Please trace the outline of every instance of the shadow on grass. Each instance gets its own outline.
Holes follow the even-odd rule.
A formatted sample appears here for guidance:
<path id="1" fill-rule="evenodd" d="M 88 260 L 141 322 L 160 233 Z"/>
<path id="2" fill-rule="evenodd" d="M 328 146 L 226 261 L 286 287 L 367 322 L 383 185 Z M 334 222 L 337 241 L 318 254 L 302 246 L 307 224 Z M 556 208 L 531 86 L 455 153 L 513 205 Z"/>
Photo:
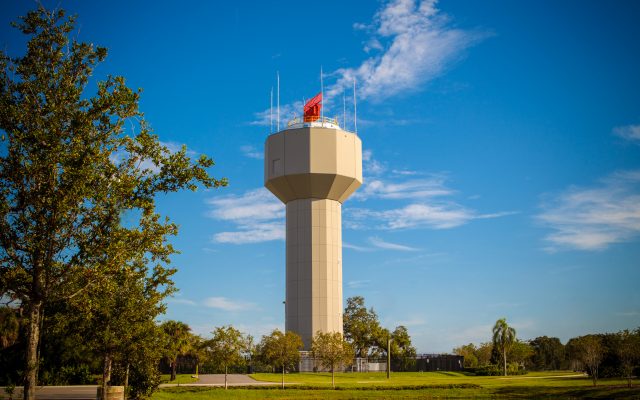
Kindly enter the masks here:
<path id="1" fill-rule="evenodd" d="M 568 387 L 546 386 L 520 386 L 493 388 L 492 392 L 499 397 L 513 398 L 558 399 L 640 399 L 640 387 L 629 388 L 626 386 L 607 386 L 606 385 L 593 387 Z"/>

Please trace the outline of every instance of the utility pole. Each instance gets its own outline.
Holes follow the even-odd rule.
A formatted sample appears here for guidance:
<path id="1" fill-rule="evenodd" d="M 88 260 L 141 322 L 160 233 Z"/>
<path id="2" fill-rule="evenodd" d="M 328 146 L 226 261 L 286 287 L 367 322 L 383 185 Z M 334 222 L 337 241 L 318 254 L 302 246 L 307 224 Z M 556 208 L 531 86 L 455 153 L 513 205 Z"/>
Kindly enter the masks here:
<path id="1" fill-rule="evenodd" d="M 387 346 L 387 379 L 390 379 L 391 363 L 391 337 L 388 337 Z"/>

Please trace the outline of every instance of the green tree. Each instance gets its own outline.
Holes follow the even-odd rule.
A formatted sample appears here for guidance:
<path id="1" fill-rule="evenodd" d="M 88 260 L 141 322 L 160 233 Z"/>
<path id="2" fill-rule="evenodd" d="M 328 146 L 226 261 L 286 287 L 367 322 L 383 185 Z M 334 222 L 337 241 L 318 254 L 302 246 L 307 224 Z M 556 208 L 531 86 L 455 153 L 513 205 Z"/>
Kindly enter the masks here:
<path id="1" fill-rule="evenodd" d="M 189 354 L 193 356 L 196 360 L 195 371 L 195 377 L 198 378 L 199 376 L 199 368 L 200 364 L 206 360 L 208 356 L 206 346 L 206 342 L 201 336 L 197 335 L 191 335 L 189 348 L 190 348 Z"/>
<path id="2" fill-rule="evenodd" d="M 171 366 L 171 375 L 170 380 L 172 381 L 176 379 L 177 360 L 179 356 L 187 354 L 191 349 L 191 328 L 186 324 L 179 321 L 169 320 L 162 323 L 161 325 L 166 336 L 166 354 Z"/>
<path id="3" fill-rule="evenodd" d="M 212 332 L 213 336 L 207 343 L 207 348 L 211 359 L 223 367 L 225 376 L 225 390 L 228 386 L 227 381 L 228 367 L 245 364 L 245 356 L 251 349 L 252 338 L 242 333 L 231 326 L 218 327 Z"/>
<path id="4" fill-rule="evenodd" d="M 620 339 L 616 351 L 620 361 L 620 365 L 623 373 L 628 382 L 628 386 L 632 388 L 632 381 L 633 371 L 640 361 L 640 328 L 634 332 L 627 330 L 622 331 L 618 333 Z"/>
<path id="5" fill-rule="evenodd" d="M 283 333 L 277 329 L 269 335 L 263 337 L 257 348 L 261 358 L 267 363 L 275 367 L 280 367 L 282 372 L 282 388 L 284 388 L 285 369 L 295 367 L 300 358 L 299 352 L 304 346 L 301 337 L 294 332 L 290 331 Z"/>
<path id="6" fill-rule="evenodd" d="M 114 361 L 126 362 L 127 355 L 144 343 L 143 336 L 154 330 L 155 320 L 166 308 L 160 301 L 175 290 L 170 277 L 176 270 L 166 268 L 165 264 L 169 261 L 168 257 L 175 251 L 166 244 L 166 236 L 175 233 L 176 227 L 172 224 L 163 224 L 158 221 L 159 217 L 152 213 L 141 214 L 137 229 L 129 228 L 113 229 L 111 233 L 112 239 L 104 250 L 105 262 L 99 283 L 94 286 L 90 293 L 84 292 L 71 300 L 72 311 L 66 317 L 73 325 L 82 326 L 82 337 L 103 360 L 103 377 L 102 384 L 104 396 L 111 379 L 111 373 Z"/>
<path id="7" fill-rule="evenodd" d="M 597 335 L 585 335 L 577 339 L 575 344 L 578 352 L 578 356 L 592 378 L 593 384 L 595 387 L 597 385 L 598 375 L 598 369 L 604 354 L 604 349 L 601 338 Z"/>
<path id="8" fill-rule="evenodd" d="M 41 7 L 30 12 L 15 26 L 30 37 L 25 56 L 12 58 L 0 51 L 0 148 L 4 149 L 0 157 L 0 282 L 4 291 L 16 297 L 26 309 L 27 335 L 25 360 L 24 399 L 33 399 L 37 382 L 38 360 L 37 352 L 44 309 L 47 302 L 68 300 L 91 288 L 99 279 L 106 264 L 104 250 L 111 238 L 111 231 L 120 227 L 120 218 L 124 211 L 152 213 L 156 194 L 176 191 L 185 188 L 195 190 L 199 183 L 209 188 L 225 185 L 226 181 L 210 177 L 206 171 L 214 162 L 204 155 L 193 164 L 184 148 L 172 154 L 152 133 L 138 108 L 139 93 L 127 88 L 123 77 L 111 77 L 98 84 L 97 94 L 91 97 L 85 90 L 96 65 L 107 57 L 107 49 L 68 39 L 74 28 L 74 18 L 65 18 L 65 11 L 49 11 Z M 137 133 L 124 130 L 129 126 L 137 128 Z"/>
<path id="9" fill-rule="evenodd" d="M 509 351 L 516 339 L 516 330 L 508 325 L 505 318 L 497 320 L 492 330 L 493 332 L 493 345 L 501 354 L 503 365 L 504 376 L 507 376 L 507 356 Z"/>
<path id="10" fill-rule="evenodd" d="M 534 353 L 534 351 L 532 347 L 529 343 L 522 341 L 516 339 L 510 348 L 508 352 L 508 358 L 516 370 L 520 370 L 525 369 L 531 358 Z"/>
<path id="11" fill-rule="evenodd" d="M 343 319 L 344 337 L 352 345 L 355 350 L 357 357 L 366 358 L 369 354 L 372 347 L 379 345 L 384 349 L 386 346 L 386 340 L 388 336 L 383 332 L 379 322 L 378 317 L 373 308 L 367 310 L 363 296 L 355 296 L 347 299 L 347 304 L 345 308 Z M 384 340 L 384 344 L 379 343 L 382 337 Z"/>
<path id="12" fill-rule="evenodd" d="M 562 365 L 565 358 L 565 349 L 559 338 L 553 337 L 542 336 L 534 339 L 530 342 L 533 349 L 532 362 L 534 370 L 557 370 L 562 368 Z"/>
<path id="13" fill-rule="evenodd" d="M 485 366 L 490 364 L 493 351 L 493 343 L 489 342 L 485 342 L 478 345 L 475 353 L 478 360 L 478 366 Z"/>
<path id="14" fill-rule="evenodd" d="M 412 345 L 411 338 L 406 327 L 401 325 L 400 324 L 391 334 L 391 355 L 393 360 L 394 360 L 401 371 L 407 371 L 415 364 L 416 350 Z"/>
<path id="15" fill-rule="evenodd" d="M 464 368 L 474 368 L 478 366 L 478 358 L 476 355 L 477 348 L 473 343 L 469 343 L 469 344 L 458 347 L 453 349 L 453 353 L 464 357 Z"/>
<path id="16" fill-rule="evenodd" d="M 342 334 L 338 332 L 329 333 L 325 333 L 318 331 L 312 341 L 312 353 L 314 358 L 319 362 L 322 367 L 330 370 L 332 375 L 332 386 L 335 390 L 335 369 L 340 366 L 349 365 L 353 362 L 354 350 L 351 344 L 344 340 Z"/>
<path id="17" fill-rule="evenodd" d="M 17 310 L 11 307 L 5 306 L 0 306 L 0 350 L 4 349 L 14 344 L 18 340 L 20 327 L 20 321 L 17 314 Z"/>

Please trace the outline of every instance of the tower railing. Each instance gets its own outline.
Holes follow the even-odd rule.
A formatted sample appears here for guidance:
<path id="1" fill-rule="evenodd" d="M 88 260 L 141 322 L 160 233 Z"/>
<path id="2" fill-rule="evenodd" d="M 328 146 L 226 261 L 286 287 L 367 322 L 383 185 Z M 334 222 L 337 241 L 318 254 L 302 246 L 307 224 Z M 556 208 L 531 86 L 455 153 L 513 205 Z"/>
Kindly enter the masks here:
<path id="1" fill-rule="evenodd" d="M 332 125 L 339 126 L 338 118 L 333 118 L 321 116 L 304 116 L 302 117 L 296 117 L 291 120 L 287 123 L 287 128 L 291 128 L 297 126 L 302 126 L 305 124 L 322 125 L 326 124 L 327 125 Z"/>

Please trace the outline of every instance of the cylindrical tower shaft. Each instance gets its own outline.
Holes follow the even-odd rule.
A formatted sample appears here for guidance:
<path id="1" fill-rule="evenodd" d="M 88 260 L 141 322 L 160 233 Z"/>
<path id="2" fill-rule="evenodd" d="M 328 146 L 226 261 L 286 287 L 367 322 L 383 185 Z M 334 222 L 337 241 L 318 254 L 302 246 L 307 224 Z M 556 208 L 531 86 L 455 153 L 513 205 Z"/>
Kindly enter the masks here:
<path id="1" fill-rule="evenodd" d="M 342 257 L 341 224 L 341 203 L 328 199 L 298 199 L 286 204 L 286 228 L 286 329 L 299 333 L 307 341 L 317 332 L 343 332 L 342 309 Z M 305 347 L 309 349 L 310 343 L 305 342 Z"/>

